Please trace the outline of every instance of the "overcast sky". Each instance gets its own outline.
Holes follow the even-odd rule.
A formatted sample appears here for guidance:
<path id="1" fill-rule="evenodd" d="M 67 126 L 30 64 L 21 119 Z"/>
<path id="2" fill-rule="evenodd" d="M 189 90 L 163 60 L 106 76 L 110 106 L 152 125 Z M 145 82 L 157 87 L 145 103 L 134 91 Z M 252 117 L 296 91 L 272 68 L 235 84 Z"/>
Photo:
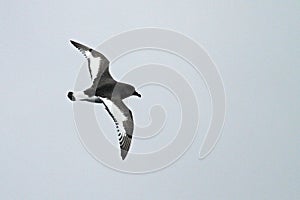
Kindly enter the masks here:
<path id="1" fill-rule="evenodd" d="M 201 1 L 197 0 L 179 1 L 166 0 L 162 2 L 141 0 L 127 1 L 24 1 L 2 1 L 0 9 L 1 36 L 0 61 L 0 125 L 1 136 L 0 143 L 0 199 L 137 199 L 203 199 L 207 200 L 230 199 L 234 200 L 273 199 L 300 199 L 300 164 L 299 108 L 300 89 L 299 49 L 300 43 L 299 15 L 300 5 L 298 0 L 279 3 L 272 1 L 253 1 L 249 2 L 223 1 Z M 213 152 L 205 160 L 198 160 L 199 147 L 203 139 L 204 132 L 200 132 L 191 148 L 174 164 L 158 172 L 141 175 L 124 174 L 113 170 L 96 161 L 85 149 L 79 139 L 74 122 L 72 105 L 66 97 L 67 90 L 73 89 L 83 58 L 69 43 L 69 39 L 75 39 L 95 47 L 113 35 L 136 28 L 150 26 L 171 29 L 182 33 L 192 38 L 203 46 L 217 65 L 224 82 L 227 100 L 227 114 L 222 136 Z M 117 71 L 115 67 L 110 70 L 116 77 L 120 77 L 124 71 Z M 125 65 L 130 67 L 131 60 L 124 58 Z M 137 55 L 130 55 L 134 61 Z M 199 130 L 206 130 L 205 124 Z M 205 110 L 203 116 L 210 115 Z M 155 60 L 155 52 L 151 58 Z"/>

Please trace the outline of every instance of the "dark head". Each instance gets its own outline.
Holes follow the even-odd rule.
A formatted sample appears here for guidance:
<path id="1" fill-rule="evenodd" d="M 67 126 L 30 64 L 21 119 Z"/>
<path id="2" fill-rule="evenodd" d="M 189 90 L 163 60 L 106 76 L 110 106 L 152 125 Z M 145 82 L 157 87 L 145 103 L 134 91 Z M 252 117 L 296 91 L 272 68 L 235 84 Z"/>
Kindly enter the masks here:
<path id="1" fill-rule="evenodd" d="M 134 95 L 140 97 L 141 97 L 141 94 L 137 93 L 139 92 L 133 91 L 135 92 L 131 95 Z"/>
<path id="2" fill-rule="evenodd" d="M 73 92 L 68 92 L 67 96 L 71 101 L 75 101 L 75 97 L 73 96 Z"/>

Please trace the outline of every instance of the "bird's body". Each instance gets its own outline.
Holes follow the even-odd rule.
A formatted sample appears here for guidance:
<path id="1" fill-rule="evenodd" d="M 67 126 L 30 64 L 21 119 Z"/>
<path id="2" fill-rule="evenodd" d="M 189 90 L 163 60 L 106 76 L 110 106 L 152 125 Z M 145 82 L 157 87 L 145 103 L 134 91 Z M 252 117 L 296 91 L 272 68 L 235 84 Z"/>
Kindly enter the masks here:
<path id="1" fill-rule="evenodd" d="M 109 114 L 112 118 L 115 123 L 117 129 L 122 159 L 126 159 L 125 158 L 129 150 L 133 133 L 134 124 L 133 123 L 133 117 L 131 112 L 123 102 L 122 100 L 128 97 L 134 95 L 140 97 L 142 96 L 135 91 L 134 87 L 128 84 L 119 82 L 113 79 L 109 71 L 109 60 L 102 54 L 96 51 L 76 42 L 72 41 L 71 42 L 74 46 L 81 51 L 88 61 L 88 67 L 92 82 L 92 86 L 83 91 L 69 92 L 67 96 L 72 101 L 85 101 L 95 103 L 102 103 Z"/>

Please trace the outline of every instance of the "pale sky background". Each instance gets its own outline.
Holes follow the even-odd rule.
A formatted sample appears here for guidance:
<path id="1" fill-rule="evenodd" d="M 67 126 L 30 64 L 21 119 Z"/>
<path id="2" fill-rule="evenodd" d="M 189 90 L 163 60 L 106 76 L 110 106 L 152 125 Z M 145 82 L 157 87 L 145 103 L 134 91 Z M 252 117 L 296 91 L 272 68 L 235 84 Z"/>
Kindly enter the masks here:
<path id="1" fill-rule="evenodd" d="M 20 1 L 1 1 L 0 13 L 1 35 L 0 50 L 0 89 L 1 93 L 0 104 L 0 199 L 104 199 L 109 200 L 122 199 L 168 199 L 215 200 L 224 199 L 239 200 L 268 199 L 279 200 L 286 199 L 293 200 L 300 199 L 300 134 L 299 117 L 300 83 L 299 55 L 300 39 L 300 5 L 299 1 L 239 1 L 201 1 L 197 0 L 177 1 L 147 1 L 143 0 L 127 1 Z M 124 174 L 110 169 L 97 162 L 83 147 L 76 132 L 71 104 L 66 97 L 66 92 L 73 87 L 83 57 L 70 46 L 69 39 L 75 39 L 94 46 L 117 33 L 136 28 L 148 26 L 166 28 L 181 32 L 203 45 L 219 68 L 225 86 L 227 99 L 227 115 L 221 138 L 213 152 L 205 160 L 198 160 L 199 147 L 203 136 L 200 134 L 192 146 L 181 159 L 171 166 L 158 172 L 141 175 Z"/>

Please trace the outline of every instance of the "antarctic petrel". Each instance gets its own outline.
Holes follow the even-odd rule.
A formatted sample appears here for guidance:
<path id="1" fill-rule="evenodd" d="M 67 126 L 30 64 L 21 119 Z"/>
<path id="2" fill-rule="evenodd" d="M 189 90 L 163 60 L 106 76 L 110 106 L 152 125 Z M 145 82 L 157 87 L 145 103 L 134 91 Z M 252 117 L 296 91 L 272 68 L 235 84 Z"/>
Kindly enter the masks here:
<path id="1" fill-rule="evenodd" d="M 121 156 L 123 160 L 124 160 L 129 150 L 132 138 L 134 126 L 132 113 L 128 107 L 124 104 L 122 100 L 128 97 L 134 95 L 140 97 L 142 96 L 136 91 L 134 87 L 128 84 L 119 82 L 114 79 L 111 75 L 109 71 L 109 66 L 110 62 L 104 55 L 99 52 L 84 45 L 78 43 L 71 40 L 70 42 L 83 54 L 88 61 L 88 68 L 92 82 L 92 86 L 83 91 L 72 92 L 68 92 L 67 97 L 72 101 L 85 101 L 95 103 L 102 103 L 109 114 L 113 120 L 116 126 L 118 134 L 119 143 L 121 151 Z"/>

